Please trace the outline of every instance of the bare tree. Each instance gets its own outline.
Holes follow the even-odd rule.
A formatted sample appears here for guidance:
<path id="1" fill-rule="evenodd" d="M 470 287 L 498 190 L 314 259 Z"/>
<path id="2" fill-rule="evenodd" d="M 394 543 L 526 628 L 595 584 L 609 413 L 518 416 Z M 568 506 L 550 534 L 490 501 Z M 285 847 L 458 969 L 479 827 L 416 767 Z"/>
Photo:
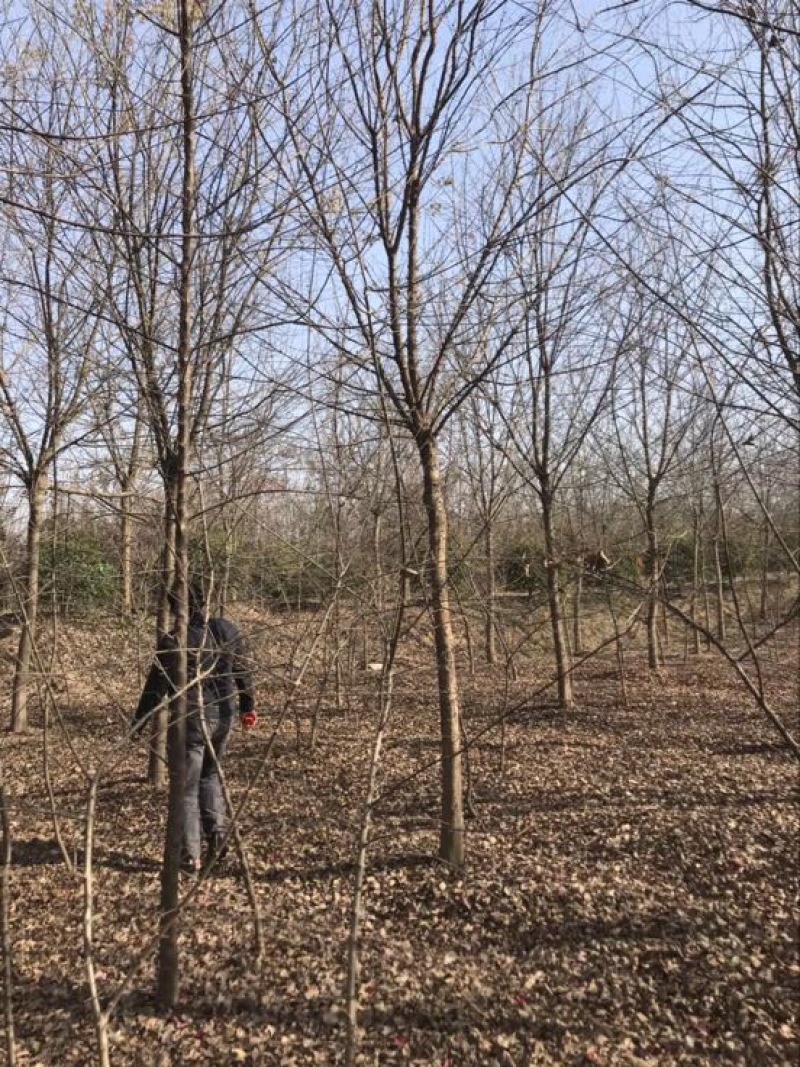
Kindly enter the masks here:
<path id="1" fill-rule="evenodd" d="M 628 295 L 631 312 L 630 349 L 620 366 L 613 394 L 613 430 L 618 448 L 611 469 L 618 472 L 617 483 L 636 508 L 646 542 L 642 563 L 643 578 L 648 599 L 647 626 L 648 664 L 654 670 L 661 661 L 658 629 L 660 596 L 663 592 L 663 571 L 670 546 L 664 543 L 666 531 L 662 516 L 669 502 L 663 497 L 667 481 L 685 452 L 685 444 L 701 410 L 699 384 L 694 368 L 694 343 L 691 329 L 634 284 Z M 653 248 L 647 265 L 639 268 L 644 276 L 651 269 L 663 278 L 670 270 L 669 264 Z"/>
<path id="2" fill-rule="evenodd" d="M 414 443 L 418 456 L 428 540 L 427 578 L 435 637 L 442 747 L 442 811 L 439 855 L 458 867 L 464 859 L 458 688 L 448 565 L 448 516 L 443 485 L 439 435 L 455 411 L 508 353 L 522 327 L 521 296 L 509 290 L 506 251 L 525 223 L 542 211 L 555 193 L 553 183 L 539 182 L 528 151 L 534 82 L 538 90 L 560 67 L 553 58 L 561 28 L 557 3 L 546 3 L 530 13 L 511 4 L 437 2 L 425 8 L 407 1 L 385 6 L 329 0 L 321 20 L 314 12 L 306 30 L 308 69 L 283 82 L 283 109 L 293 137 L 295 167 L 284 179 L 298 190 L 317 264 L 310 283 L 283 292 L 298 314 L 347 360 L 350 398 L 374 394 L 377 382 L 385 392 L 392 416 Z M 265 61 L 273 55 L 264 43 Z"/>
<path id="3" fill-rule="evenodd" d="M 284 217 L 282 193 L 266 180 L 253 133 L 253 108 L 263 99 L 264 70 L 255 52 L 246 5 L 206 11 L 189 0 L 149 8 L 126 3 L 107 9 L 82 4 L 65 14 L 37 6 L 30 17 L 35 32 L 58 33 L 59 86 L 66 82 L 92 90 L 91 104 L 78 108 L 69 94 L 54 94 L 54 105 L 44 113 L 17 114 L 9 135 L 46 149 L 48 166 L 39 168 L 48 199 L 39 197 L 31 216 L 41 219 L 44 232 L 34 263 L 42 266 L 33 292 L 41 295 L 47 346 L 60 413 L 71 396 L 62 380 L 73 338 L 63 335 L 74 305 L 77 323 L 89 322 L 92 337 L 103 323 L 102 339 L 114 355 L 104 363 L 113 367 L 126 359 L 136 385 L 128 418 L 135 421 L 141 397 L 164 491 L 164 582 L 160 628 L 166 629 L 166 591 L 171 583 L 176 607 L 176 653 L 172 658 L 174 693 L 168 730 L 169 806 L 162 883 L 162 922 L 157 995 L 164 1006 L 173 1005 L 178 993 L 178 870 L 182 837 L 190 500 L 192 478 L 202 470 L 197 444 L 213 413 L 219 425 L 241 409 L 223 410 L 223 384 L 231 382 L 233 359 L 247 360 L 249 338 L 269 320 L 262 293 L 255 293 L 274 253 L 276 222 Z M 65 228 L 85 258 L 71 257 L 76 295 L 54 290 L 56 244 L 49 237 Z M 64 417 L 48 422 L 48 434 L 62 447 Z M 24 423 L 10 409 L 10 392 L 4 394 L 15 434 Z M 90 359 L 93 344 L 81 335 L 82 357 Z M 105 272 L 100 286 L 88 266 L 101 264 Z M 85 372 L 73 394 L 83 401 Z"/>
<path id="4" fill-rule="evenodd" d="M 673 47 L 669 54 L 670 66 L 662 71 L 663 92 L 669 92 L 668 78 L 682 77 L 682 92 L 694 95 L 693 104 L 679 113 L 685 148 L 701 159 L 714 195 L 702 199 L 675 178 L 674 186 L 693 201 L 698 219 L 696 246 L 713 248 L 727 284 L 727 305 L 735 314 L 716 318 L 715 329 L 722 342 L 718 354 L 732 377 L 747 386 L 753 406 L 797 420 L 797 403 L 800 399 L 800 163 L 797 148 L 800 131 L 800 105 L 796 89 L 800 74 L 800 24 L 794 0 L 758 0 L 705 7 L 688 1 L 704 13 L 701 20 L 706 35 Z M 726 44 L 712 53 L 706 41 Z M 794 406 L 787 406 L 786 384 L 794 398 Z"/>
<path id="5" fill-rule="evenodd" d="M 570 649 L 564 599 L 565 552 L 560 533 L 563 487 L 583 449 L 590 430 L 603 411 L 618 357 L 628 344 L 629 326 L 624 316 L 611 313 L 611 302 L 619 291 L 619 281 L 609 269 L 603 244 L 594 232 L 609 189 L 609 181 L 619 170 L 608 156 L 605 135 L 593 139 L 580 136 L 591 120 L 568 95 L 557 106 L 546 108 L 543 100 L 527 131 L 526 150 L 537 179 L 538 195 L 549 203 L 522 231 L 508 252 L 510 283 L 521 293 L 525 308 L 523 329 L 515 345 L 513 362 L 500 373 L 496 396 L 508 443 L 498 442 L 507 452 L 519 477 L 536 498 L 543 533 L 550 628 L 558 676 L 558 704 L 564 709 L 573 703 Z"/>
<path id="6" fill-rule="evenodd" d="M 100 461 L 104 473 L 101 497 L 117 514 L 119 527 L 119 551 L 120 599 L 123 610 L 130 614 L 134 606 L 134 582 L 133 567 L 137 490 L 143 467 L 147 465 L 146 438 L 146 426 L 141 399 L 136 383 L 126 381 L 125 368 L 117 366 L 117 373 L 104 375 L 90 401 L 97 433 L 103 449 Z"/>
<path id="7" fill-rule="evenodd" d="M 507 8 L 495 12 L 482 0 L 466 5 L 442 3 L 424 9 L 407 2 L 393 9 L 347 2 L 325 4 L 325 19 L 315 24 L 311 78 L 285 85 L 284 104 L 301 173 L 301 195 L 311 233 L 330 266 L 324 284 L 330 296 L 332 314 L 316 315 L 311 323 L 349 361 L 350 383 L 374 392 L 377 377 L 395 416 L 417 445 L 428 528 L 429 580 L 436 646 L 442 745 L 442 810 L 439 854 L 456 867 L 464 862 L 464 832 L 459 731 L 459 702 L 447 563 L 447 518 L 436 438 L 452 410 L 453 392 L 441 390 L 457 344 L 475 344 L 466 332 L 467 314 L 498 258 L 497 237 L 509 224 L 508 203 L 500 195 L 494 233 L 477 247 L 470 264 L 455 261 L 451 242 L 443 238 L 431 209 L 440 195 L 440 183 L 459 171 L 459 137 L 473 144 L 477 132 L 475 102 L 487 68 L 509 43 L 513 29 Z M 460 277 L 446 322 L 427 312 L 430 298 Z M 324 310 L 317 294 L 310 294 L 313 311 Z"/>
<path id="8" fill-rule="evenodd" d="M 501 438 L 501 422 L 497 404 L 487 399 L 483 391 L 474 393 L 459 414 L 457 430 L 458 440 L 457 466 L 464 472 L 469 489 L 475 520 L 478 526 L 473 538 L 483 547 L 481 595 L 484 618 L 484 645 L 487 664 L 495 664 L 497 657 L 497 528 L 516 484 L 510 476 L 508 457 L 504 449 L 496 447 L 496 441 Z"/>
<path id="9" fill-rule="evenodd" d="M 174 581 L 184 531 L 178 531 L 178 483 L 181 477 L 203 478 L 203 435 L 243 437 L 266 395 L 252 390 L 252 375 L 246 372 L 255 333 L 270 320 L 258 284 L 275 257 L 275 240 L 285 213 L 281 196 L 265 178 L 253 131 L 253 108 L 264 107 L 264 71 L 257 61 L 245 6 L 203 14 L 191 4 L 150 12 L 125 3 L 112 11 L 85 10 L 76 16 L 74 28 L 83 45 L 87 69 L 104 106 L 89 111 L 76 154 L 83 187 L 94 190 L 91 201 L 81 194 L 75 210 L 92 238 L 96 260 L 104 265 L 104 335 L 118 362 L 129 364 L 129 407 L 117 430 L 145 418 L 164 495 L 162 575 L 156 632 L 160 636 L 169 626 L 167 594 Z M 163 786 L 165 718 L 155 716 L 149 773 L 154 786 Z M 190 58 L 179 54 L 179 18 L 190 19 Z M 186 299 L 189 342 L 182 338 L 180 313 Z M 193 95 L 189 102 L 186 85 L 176 97 L 175 85 L 188 77 Z M 195 120 L 184 113 L 190 101 L 198 116 Z M 186 427 L 180 426 L 180 410 L 185 401 Z M 186 152 L 194 152 L 189 174 Z"/>
<path id="10" fill-rule="evenodd" d="M 13 686 L 11 727 L 16 733 L 27 729 L 32 664 L 38 619 L 41 546 L 45 502 L 56 459 L 89 432 L 85 414 L 90 371 L 98 363 L 97 326 L 89 308 L 82 307 L 76 295 L 75 263 L 87 252 L 86 240 L 69 232 L 59 217 L 66 209 L 66 199 L 59 177 L 64 166 L 44 138 L 25 138 L 14 128 L 0 132 L 4 138 L 3 154 L 14 163 L 8 175 L 10 191 L 4 219 L 5 235 L 2 281 L 6 296 L 0 340 L 0 422 L 3 435 L 2 463 L 22 487 L 28 520 L 20 608 L 22 619 Z M 50 77 L 54 104 L 46 115 L 53 130 L 69 117 L 69 105 L 57 100 L 57 62 L 54 69 L 36 70 L 36 78 Z M 13 111 L 22 111 L 28 98 L 25 84 L 35 75 L 31 68 L 20 65 L 11 86 Z"/>

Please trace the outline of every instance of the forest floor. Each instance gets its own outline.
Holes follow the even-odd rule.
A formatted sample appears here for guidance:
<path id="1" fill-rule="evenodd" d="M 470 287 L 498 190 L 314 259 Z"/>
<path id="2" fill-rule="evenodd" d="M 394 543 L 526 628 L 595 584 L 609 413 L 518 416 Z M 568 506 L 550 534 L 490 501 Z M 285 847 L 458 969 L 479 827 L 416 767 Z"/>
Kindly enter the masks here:
<path id="1" fill-rule="evenodd" d="M 576 707 L 560 713 L 540 687 L 550 668 L 532 657 L 509 682 L 500 668 L 462 669 L 462 689 L 473 807 L 464 870 L 450 871 L 438 861 L 438 715 L 429 636 L 403 645 L 381 769 L 360 932 L 359 1064 L 478 1065 L 791 1065 L 798 1062 L 800 971 L 798 940 L 798 768 L 729 667 L 715 654 L 673 655 L 653 674 L 635 643 L 626 654 L 627 700 L 623 700 L 615 657 L 609 649 L 576 670 Z M 2 739 L 2 758 L 11 815 L 12 865 L 7 871 L 13 970 L 11 996 L 18 1066 L 83 1067 L 98 1062 L 84 951 L 84 835 L 88 773 L 100 772 L 93 864 L 95 961 L 100 998 L 119 998 L 109 1029 L 112 1067 L 342 1064 L 345 1041 L 344 992 L 355 858 L 376 723 L 377 675 L 356 670 L 339 709 L 318 661 L 297 687 L 304 637 L 290 616 L 244 618 L 259 658 L 259 725 L 246 735 L 237 729 L 226 766 L 254 884 L 266 947 L 261 960 L 253 952 L 254 917 L 237 858 L 192 889 L 182 912 L 180 1004 L 173 1016 L 160 1017 L 151 1000 L 166 800 L 145 782 L 146 744 L 123 740 L 148 654 L 146 633 L 116 625 L 60 626 L 53 655 L 56 706 L 45 744 L 38 714 L 28 735 Z M 798 731 L 798 636 L 762 656 L 771 702 L 792 730 Z M 7 644 L 1 662 L 5 682 L 12 666 Z M 67 858 L 57 846 L 52 808 Z"/>

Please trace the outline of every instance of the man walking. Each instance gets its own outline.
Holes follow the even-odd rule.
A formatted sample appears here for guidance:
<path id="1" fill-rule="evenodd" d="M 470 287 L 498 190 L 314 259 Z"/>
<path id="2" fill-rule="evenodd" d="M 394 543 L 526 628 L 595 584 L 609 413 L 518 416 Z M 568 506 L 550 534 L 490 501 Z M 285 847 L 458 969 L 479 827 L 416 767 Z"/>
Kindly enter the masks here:
<path id="1" fill-rule="evenodd" d="M 186 779 L 184 803 L 184 839 L 181 869 L 187 874 L 194 875 L 200 872 L 202 839 L 207 843 L 205 865 L 223 857 L 226 851 L 227 813 L 218 771 L 226 752 L 234 717 L 238 711 L 242 726 L 249 730 L 256 722 L 251 668 L 243 639 L 233 623 L 221 617 L 207 617 L 202 590 L 190 585 L 189 597 L 186 746 Z M 132 722 L 132 729 L 138 734 L 165 697 L 175 695 L 170 666 L 177 644 L 175 634 L 168 634 L 160 641 Z"/>

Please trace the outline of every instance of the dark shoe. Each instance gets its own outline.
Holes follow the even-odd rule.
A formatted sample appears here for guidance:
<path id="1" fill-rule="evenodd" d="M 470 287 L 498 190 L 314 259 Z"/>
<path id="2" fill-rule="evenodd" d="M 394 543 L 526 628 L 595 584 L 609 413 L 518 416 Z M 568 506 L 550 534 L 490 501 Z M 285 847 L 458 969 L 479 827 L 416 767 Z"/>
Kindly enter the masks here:
<path id="1" fill-rule="evenodd" d="M 180 873 L 188 877 L 196 877 L 200 874 L 201 866 L 200 860 L 194 857 L 188 855 L 184 855 L 181 860 L 180 867 Z"/>
<path id="2" fill-rule="evenodd" d="M 204 861 L 203 868 L 207 869 L 212 866 L 216 866 L 220 865 L 227 855 L 228 851 L 227 843 L 224 835 L 220 833 L 216 833 L 211 835 L 208 841 L 208 847 Z"/>

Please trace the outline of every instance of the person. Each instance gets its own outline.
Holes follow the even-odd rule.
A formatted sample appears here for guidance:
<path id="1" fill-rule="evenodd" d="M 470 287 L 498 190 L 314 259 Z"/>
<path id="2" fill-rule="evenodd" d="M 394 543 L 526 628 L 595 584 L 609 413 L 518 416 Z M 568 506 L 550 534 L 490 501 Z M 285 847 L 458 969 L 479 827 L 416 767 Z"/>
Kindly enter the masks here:
<path id="1" fill-rule="evenodd" d="M 223 859 L 226 852 L 227 812 L 218 771 L 227 749 L 236 711 L 244 729 L 251 729 L 257 722 L 251 665 L 243 638 L 234 624 L 221 616 L 207 617 L 202 589 L 194 584 L 189 589 L 187 717 L 186 722 L 186 768 L 182 872 L 192 876 L 215 861 Z M 178 647 L 174 631 L 160 640 L 132 721 L 132 730 L 139 735 L 165 697 L 176 694 L 170 668 L 170 656 Z M 205 859 L 201 860 L 203 838 L 207 845 Z"/>

